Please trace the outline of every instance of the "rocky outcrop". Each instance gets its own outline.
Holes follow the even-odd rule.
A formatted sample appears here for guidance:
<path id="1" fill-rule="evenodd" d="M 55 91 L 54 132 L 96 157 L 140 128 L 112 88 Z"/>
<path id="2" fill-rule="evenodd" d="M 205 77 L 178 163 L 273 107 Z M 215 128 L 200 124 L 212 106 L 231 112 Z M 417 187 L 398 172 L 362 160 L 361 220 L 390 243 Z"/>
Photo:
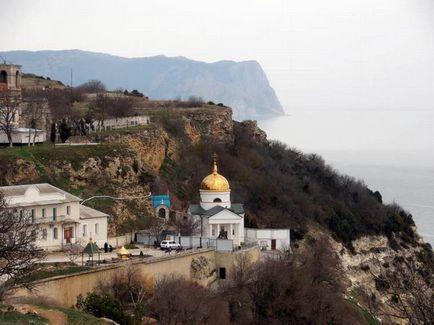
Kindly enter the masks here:
<path id="1" fill-rule="evenodd" d="M 200 134 L 200 138 L 213 141 L 212 142 L 224 144 L 233 144 L 234 140 L 234 122 L 232 119 L 232 112 L 231 108 L 225 107 L 204 107 L 206 108 L 189 109 L 179 110 L 180 114 L 182 114 L 183 118 L 189 126 L 185 130 L 190 134 L 192 134 L 192 138 L 197 142 L 197 135 Z"/>
<path id="2" fill-rule="evenodd" d="M 192 259 L 190 269 L 191 267 L 191 276 L 192 280 L 200 284 L 206 284 L 216 279 L 216 275 L 215 266 L 212 260 L 203 256 L 199 256 Z"/>
<path id="3" fill-rule="evenodd" d="M 257 126 L 257 121 L 253 120 L 249 120 L 238 123 L 236 122 L 235 127 L 236 125 L 237 131 L 237 132 L 242 133 L 243 133 L 243 135 L 248 137 L 252 139 L 256 142 L 262 144 L 268 143 L 267 142 L 267 134 Z"/>

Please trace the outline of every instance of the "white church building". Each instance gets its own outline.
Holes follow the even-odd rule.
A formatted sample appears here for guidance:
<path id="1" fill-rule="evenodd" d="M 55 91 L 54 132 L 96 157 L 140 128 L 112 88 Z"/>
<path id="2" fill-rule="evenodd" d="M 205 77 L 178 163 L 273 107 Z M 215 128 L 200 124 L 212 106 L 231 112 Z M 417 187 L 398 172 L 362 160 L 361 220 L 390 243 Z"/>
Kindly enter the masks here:
<path id="1" fill-rule="evenodd" d="M 194 218 L 200 221 L 200 236 L 213 239 L 227 239 L 232 240 L 234 246 L 238 246 L 244 243 L 244 213 L 243 204 L 231 203 L 230 192 L 230 188 L 229 183 L 226 178 L 218 173 L 218 169 L 215 157 L 214 161 L 212 173 L 204 178 L 200 186 L 200 204 L 196 205 L 190 205 L 189 210 L 189 215 Z"/>

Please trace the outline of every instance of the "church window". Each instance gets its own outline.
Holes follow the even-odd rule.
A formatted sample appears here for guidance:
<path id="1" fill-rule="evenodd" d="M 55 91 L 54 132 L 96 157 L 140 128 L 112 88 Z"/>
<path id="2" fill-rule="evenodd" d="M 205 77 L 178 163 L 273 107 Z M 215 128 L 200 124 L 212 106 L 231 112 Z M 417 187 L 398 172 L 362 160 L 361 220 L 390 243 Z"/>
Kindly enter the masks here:
<path id="1" fill-rule="evenodd" d="M 58 239 L 58 228 L 53 228 L 53 239 Z"/>
<path id="2" fill-rule="evenodd" d="M 215 198 L 213 202 L 218 203 L 222 202 L 223 201 L 219 198 Z"/>

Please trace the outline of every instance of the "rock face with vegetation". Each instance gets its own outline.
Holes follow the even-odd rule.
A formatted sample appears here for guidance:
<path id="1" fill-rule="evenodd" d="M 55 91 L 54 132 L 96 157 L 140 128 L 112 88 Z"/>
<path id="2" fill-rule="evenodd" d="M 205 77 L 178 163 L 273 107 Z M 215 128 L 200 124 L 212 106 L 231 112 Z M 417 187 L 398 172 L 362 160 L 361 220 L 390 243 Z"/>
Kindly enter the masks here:
<path id="1" fill-rule="evenodd" d="M 102 143 L 95 146 L 54 146 L 47 144 L 30 148 L 5 149 L 0 151 L 0 185 L 21 184 L 32 182 L 49 182 L 84 198 L 97 194 L 105 194 L 133 198 L 126 201 L 95 201 L 93 206 L 112 214 L 111 230 L 113 234 L 145 227 L 152 212 L 149 200 L 142 198 L 152 189 L 161 185 L 170 191 L 174 209 L 185 211 L 189 203 L 199 202 L 198 188 L 203 177 L 209 173 L 212 154 L 217 152 L 220 172 L 230 180 L 232 201 L 244 203 L 246 211 L 245 224 L 249 227 L 290 227 L 294 253 L 301 261 L 297 268 L 303 268 L 305 255 L 316 239 L 329 242 L 333 252 L 322 252 L 334 264 L 329 270 L 342 270 L 338 277 L 332 276 L 337 290 L 343 290 L 348 300 L 356 302 L 362 310 L 390 320 L 389 314 L 396 313 L 397 304 L 392 298 L 405 288 L 418 292 L 432 292 L 433 256 L 431 247 L 423 243 L 416 232 L 412 217 L 398 206 L 382 204 L 381 195 L 350 177 L 337 174 L 318 155 L 306 155 L 288 148 L 284 144 L 267 140 L 264 132 L 252 121 L 239 123 L 231 120 L 231 109 L 217 106 L 159 109 L 152 111 L 152 123 L 147 126 L 93 134 L 89 137 Z M 416 278 L 411 287 L 400 282 L 393 270 L 398 270 Z M 340 308 L 348 308 L 344 300 Z M 315 294 L 309 291 L 306 295 Z"/>

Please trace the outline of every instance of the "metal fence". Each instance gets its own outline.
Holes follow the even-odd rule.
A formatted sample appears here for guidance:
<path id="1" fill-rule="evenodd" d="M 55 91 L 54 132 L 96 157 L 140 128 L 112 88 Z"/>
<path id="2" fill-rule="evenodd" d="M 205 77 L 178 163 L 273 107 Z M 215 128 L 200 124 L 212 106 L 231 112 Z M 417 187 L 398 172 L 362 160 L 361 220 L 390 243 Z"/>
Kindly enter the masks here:
<path id="1" fill-rule="evenodd" d="M 185 249 L 196 249 L 201 247 L 204 248 L 214 248 L 218 251 L 231 251 L 234 249 L 232 240 L 220 239 L 216 239 L 194 236 L 175 236 L 174 241 L 178 243 Z M 141 244 L 152 246 L 155 242 L 159 242 L 156 236 L 144 233 L 137 233 L 137 242 Z"/>

